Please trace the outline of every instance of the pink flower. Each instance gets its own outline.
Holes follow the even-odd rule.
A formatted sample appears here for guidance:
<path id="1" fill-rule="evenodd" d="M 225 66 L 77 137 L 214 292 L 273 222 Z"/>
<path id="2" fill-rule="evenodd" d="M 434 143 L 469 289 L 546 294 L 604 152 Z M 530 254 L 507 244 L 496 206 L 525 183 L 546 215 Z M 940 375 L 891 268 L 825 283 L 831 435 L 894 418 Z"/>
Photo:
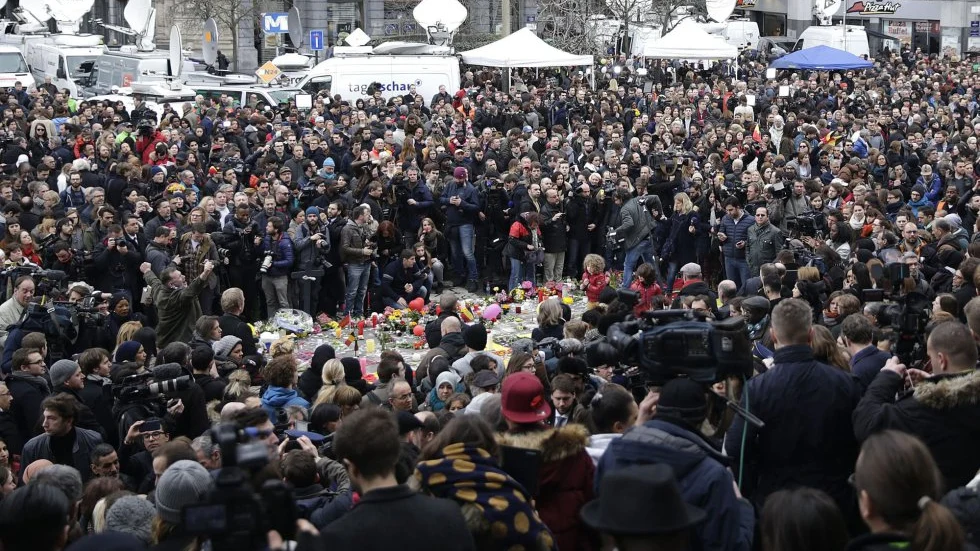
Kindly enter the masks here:
<path id="1" fill-rule="evenodd" d="M 330 322 L 330 318 L 326 313 L 322 313 L 317 317 L 317 321 L 321 324 L 325 324 Z"/>
<path id="2" fill-rule="evenodd" d="M 531 281 L 524 281 L 522 284 L 522 288 L 527 291 L 527 290 L 531 290 L 533 287 L 533 285 Z"/>

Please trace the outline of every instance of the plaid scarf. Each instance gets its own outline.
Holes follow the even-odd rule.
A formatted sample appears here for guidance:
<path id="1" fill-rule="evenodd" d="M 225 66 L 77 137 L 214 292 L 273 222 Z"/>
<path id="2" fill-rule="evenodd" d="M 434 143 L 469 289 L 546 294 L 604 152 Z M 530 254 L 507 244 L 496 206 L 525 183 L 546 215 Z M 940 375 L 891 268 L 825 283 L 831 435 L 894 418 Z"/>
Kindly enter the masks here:
<path id="1" fill-rule="evenodd" d="M 436 497 L 452 499 L 461 505 L 472 504 L 482 512 L 490 526 L 490 536 L 504 549 L 521 546 L 526 549 L 557 549 L 553 537 L 530 503 L 530 497 L 521 485 L 499 468 L 496 460 L 485 450 L 456 443 L 443 448 L 439 457 L 418 463 L 415 475 L 420 482 L 422 490 Z"/>

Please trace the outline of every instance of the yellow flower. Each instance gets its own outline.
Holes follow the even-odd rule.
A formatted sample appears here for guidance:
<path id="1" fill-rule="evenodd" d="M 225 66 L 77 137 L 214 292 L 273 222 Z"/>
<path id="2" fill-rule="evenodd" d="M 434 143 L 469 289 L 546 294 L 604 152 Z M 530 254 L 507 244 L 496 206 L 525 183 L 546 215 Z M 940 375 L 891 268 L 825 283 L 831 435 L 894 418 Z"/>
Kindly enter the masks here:
<path id="1" fill-rule="evenodd" d="M 339 328 L 339 323 L 336 321 L 331 321 L 328 323 L 328 327 L 332 329 L 336 329 Z"/>
<path id="2" fill-rule="evenodd" d="M 571 296 L 564 296 L 562 299 L 563 303 L 567 305 L 572 305 L 574 302 L 574 298 Z"/>

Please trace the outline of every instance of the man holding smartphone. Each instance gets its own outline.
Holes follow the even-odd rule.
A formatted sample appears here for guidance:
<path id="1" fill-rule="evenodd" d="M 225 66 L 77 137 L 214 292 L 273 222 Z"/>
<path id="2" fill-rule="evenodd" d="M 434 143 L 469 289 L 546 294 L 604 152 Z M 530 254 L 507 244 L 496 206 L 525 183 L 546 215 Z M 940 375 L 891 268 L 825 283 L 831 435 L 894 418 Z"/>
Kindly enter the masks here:
<path id="1" fill-rule="evenodd" d="M 474 250 L 476 221 L 485 219 L 485 215 L 481 212 L 482 205 L 476 188 L 469 183 L 469 176 L 466 168 L 456 167 L 453 173 L 454 181 L 447 186 L 440 199 L 441 204 L 446 207 L 447 225 L 454 270 L 459 277 L 467 276 L 467 290 L 474 293 L 479 289 L 476 259 Z"/>

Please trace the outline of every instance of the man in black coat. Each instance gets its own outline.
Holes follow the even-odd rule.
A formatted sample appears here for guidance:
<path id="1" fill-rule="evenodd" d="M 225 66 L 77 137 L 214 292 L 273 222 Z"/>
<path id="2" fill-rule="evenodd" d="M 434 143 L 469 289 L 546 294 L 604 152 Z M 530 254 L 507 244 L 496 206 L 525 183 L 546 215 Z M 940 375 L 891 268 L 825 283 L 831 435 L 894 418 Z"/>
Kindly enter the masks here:
<path id="1" fill-rule="evenodd" d="M 8 450 L 11 455 L 19 455 L 23 446 L 23 441 L 13 416 L 10 411 L 12 400 L 10 392 L 5 384 L 0 381 L 0 438 L 6 445 Z"/>
<path id="2" fill-rule="evenodd" d="M 6 381 L 12 400 L 11 413 L 24 443 L 40 432 L 41 404 L 51 393 L 49 384 L 43 376 L 47 370 L 40 349 L 20 348 L 13 354 L 12 365 L 12 372 Z"/>
<path id="3" fill-rule="evenodd" d="M 880 350 L 873 344 L 874 327 L 870 320 L 861 312 L 848 315 L 841 324 L 840 334 L 851 357 L 850 362 L 851 373 L 858 379 L 865 390 L 869 387 L 891 356 L 888 352 Z"/>
<path id="4" fill-rule="evenodd" d="M 812 311 L 807 303 L 798 299 L 786 299 L 773 310 L 770 333 L 774 343 L 774 365 L 768 371 L 749 380 L 741 404 L 764 422 L 765 426 L 760 429 L 736 417 L 725 438 L 727 456 L 733 459 L 732 472 L 745 472 L 743 494 L 760 507 L 769 495 L 779 490 L 799 486 L 806 486 L 826 491 L 852 522 L 858 521 L 853 490 L 847 481 L 857 457 L 858 447 L 852 431 L 851 415 L 860 398 L 860 387 L 850 374 L 815 360 L 810 344 L 812 337 Z"/>
<path id="5" fill-rule="evenodd" d="M 224 313 L 219 318 L 219 326 L 225 336 L 229 335 L 241 338 L 243 352 L 245 356 L 257 355 L 256 342 L 252 332 L 247 323 L 241 318 L 245 305 L 245 296 L 241 289 L 233 287 L 224 291 L 221 296 L 220 305 Z"/>
<path id="6" fill-rule="evenodd" d="M 344 516 L 328 525 L 321 533 L 317 549 L 379 549 L 398 548 L 404 551 L 460 551 L 475 550 L 475 544 L 457 503 L 423 495 L 403 484 L 398 484 L 395 478 L 395 468 L 400 452 L 399 429 L 393 414 L 381 408 L 369 408 L 355 412 L 346 418 L 334 437 L 334 450 L 337 456 L 347 467 L 353 486 L 359 489 L 361 498 L 358 504 Z"/>
<path id="7" fill-rule="evenodd" d="M 980 468 L 980 373 L 976 369 L 978 354 L 976 343 L 969 329 L 959 321 L 949 321 L 937 325 L 930 334 L 927 343 L 927 352 L 933 371 L 931 375 L 917 369 L 908 369 L 896 358 L 891 358 L 871 384 L 853 414 L 855 436 L 862 441 L 878 431 L 893 429 L 916 435 L 928 446 L 946 482 L 945 487 L 956 488 L 964 485 L 972 479 Z M 903 393 L 907 379 L 911 380 L 914 391 Z"/>

